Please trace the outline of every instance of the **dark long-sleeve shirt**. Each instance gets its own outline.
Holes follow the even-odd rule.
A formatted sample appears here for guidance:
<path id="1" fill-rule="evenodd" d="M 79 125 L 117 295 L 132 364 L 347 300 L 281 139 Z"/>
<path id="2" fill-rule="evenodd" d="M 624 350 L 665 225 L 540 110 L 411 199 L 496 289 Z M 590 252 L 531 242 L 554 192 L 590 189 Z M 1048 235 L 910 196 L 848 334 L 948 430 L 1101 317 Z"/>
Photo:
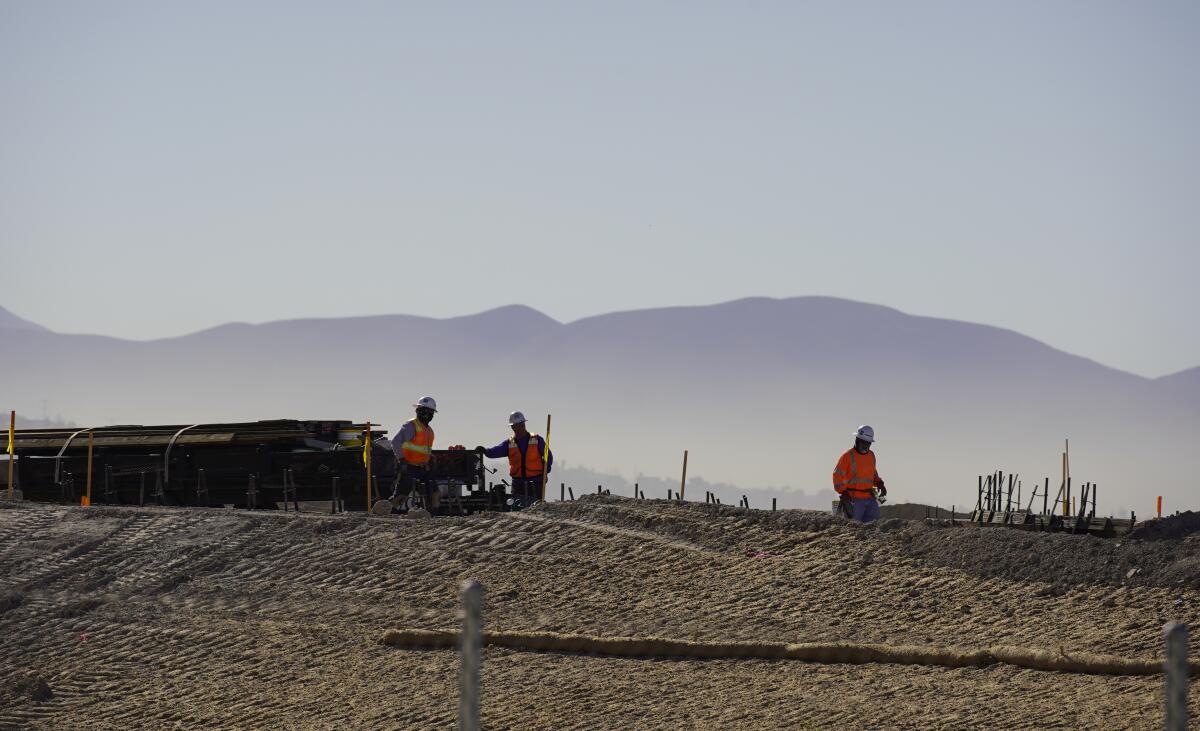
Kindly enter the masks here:
<path id="1" fill-rule="evenodd" d="M 537 438 L 538 452 L 540 456 L 546 459 L 546 472 L 550 473 L 553 462 L 553 453 L 551 450 L 547 458 L 547 453 L 545 440 L 541 436 L 528 434 L 524 437 L 519 437 L 516 439 L 518 448 L 523 455 L 526 452 L 530 437 Z M 484 451 L 486 456 L 494 459 L 508 456 L 509 448 L 509 440 L 505 439 L 504 441 L 494 447 L 488 448 Z"/>

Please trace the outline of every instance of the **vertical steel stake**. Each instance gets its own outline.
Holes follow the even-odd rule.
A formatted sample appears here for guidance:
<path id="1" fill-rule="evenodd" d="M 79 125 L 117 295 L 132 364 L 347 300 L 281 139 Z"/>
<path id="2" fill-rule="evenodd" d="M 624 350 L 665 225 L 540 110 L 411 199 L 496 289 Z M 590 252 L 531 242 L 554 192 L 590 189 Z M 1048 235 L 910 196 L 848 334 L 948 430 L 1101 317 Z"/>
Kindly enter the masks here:
<path id="1" fill-rule="evenodd" d="M 461 639 L 460 691 L 458 725 L 459 731 L 478 731 L 480 727 L 480 673 L 482 642 L 482 613 L 484 588 L 478 581 L 468 580 L 462 584 L 460 594 L 463 610 L 463 625 Z"/>
<path id="2" fill-rule="evenodd" d="M 1166 647 L 1165 671 L 1166 675 L 1166 720 L 1165 727 L 1167 731 L 1186 731 L 1188 724 L 1187 698 L 1188 694 L 1188 646 L 1187 627 L 1182 624 L 1171 622 L 1164 626 L 1163 631 Z"/>

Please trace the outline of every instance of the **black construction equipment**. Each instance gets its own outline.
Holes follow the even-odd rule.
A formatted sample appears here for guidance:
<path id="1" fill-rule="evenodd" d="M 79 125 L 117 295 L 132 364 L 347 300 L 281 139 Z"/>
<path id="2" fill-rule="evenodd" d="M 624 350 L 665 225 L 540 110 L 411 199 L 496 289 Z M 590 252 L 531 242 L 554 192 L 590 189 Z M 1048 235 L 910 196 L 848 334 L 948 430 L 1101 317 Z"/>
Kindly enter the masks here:
<path id="1" fill-rule="evenodd" d="M 29 429 L 15 431 L 17 483 L 23 487 L 25 500 L 78 503 L 87 491 L 88 435 L 90 431 L 93 453 L 91 504 L 150 504 L 222 507 L 276 508 L 281 504 L 298 507 L 301 502 L 330 501 L 334 510 L 363 510 L 369 507 L 363 449 L 367 425 L 346 420 L 277 420 L 241 423 L 99 427 L 92 429 Z M 485 510 L 507 510 L 504 486 L 488 486 L 481 454 L 460 450 L 434 450 L 426 482 L 433 497 L 429 507 L 434 514 L 463 514 Z M 372 498 L 391 484 L 397 466 L 394 454 L 380 439 L 387 434 L 372 427 L 371 476 Z"/>

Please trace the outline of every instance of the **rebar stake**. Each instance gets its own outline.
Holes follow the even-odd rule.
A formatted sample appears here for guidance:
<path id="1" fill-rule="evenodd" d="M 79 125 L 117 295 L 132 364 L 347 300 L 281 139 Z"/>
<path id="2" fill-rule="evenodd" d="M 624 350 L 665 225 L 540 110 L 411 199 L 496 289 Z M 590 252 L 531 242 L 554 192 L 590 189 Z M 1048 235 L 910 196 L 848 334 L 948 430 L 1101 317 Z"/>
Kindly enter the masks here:
<path id="1" fill-rule="evenodd" d="M 1188 645 L 1187 628 L 1183 624 L 1172 622 L 1164 626 L 1163 631 L 1166 647 L 1165 671 L 1166 677 L 1166 720 L 1165 727 L 1167 731 L 1186 731 L 1188 724 Z"/>
<path id="2" fill-rule="evenodd" d="M 482 639 L 482 612 L 484 593 L 484 588 L 478 581 L 468 580 L 462 584 L 460 594 L 463 611 L 463 626 L 461 640 L 460 690 L 458 724 L 459 731 L 478 731 L 480 727 L 480 674 Z"/>

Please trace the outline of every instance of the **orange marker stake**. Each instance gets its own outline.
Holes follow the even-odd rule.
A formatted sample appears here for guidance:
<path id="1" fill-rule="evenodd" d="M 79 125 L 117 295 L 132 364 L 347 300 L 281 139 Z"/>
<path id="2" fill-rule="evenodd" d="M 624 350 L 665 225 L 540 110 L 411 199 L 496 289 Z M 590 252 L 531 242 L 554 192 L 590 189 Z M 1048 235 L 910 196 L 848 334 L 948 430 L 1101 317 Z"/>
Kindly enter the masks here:
<path id="1" fill-rule="evenodd" d="M 1162 496 L 1157 496 L 1157 517 L 1160 518 L 1162 517 Z"/>

